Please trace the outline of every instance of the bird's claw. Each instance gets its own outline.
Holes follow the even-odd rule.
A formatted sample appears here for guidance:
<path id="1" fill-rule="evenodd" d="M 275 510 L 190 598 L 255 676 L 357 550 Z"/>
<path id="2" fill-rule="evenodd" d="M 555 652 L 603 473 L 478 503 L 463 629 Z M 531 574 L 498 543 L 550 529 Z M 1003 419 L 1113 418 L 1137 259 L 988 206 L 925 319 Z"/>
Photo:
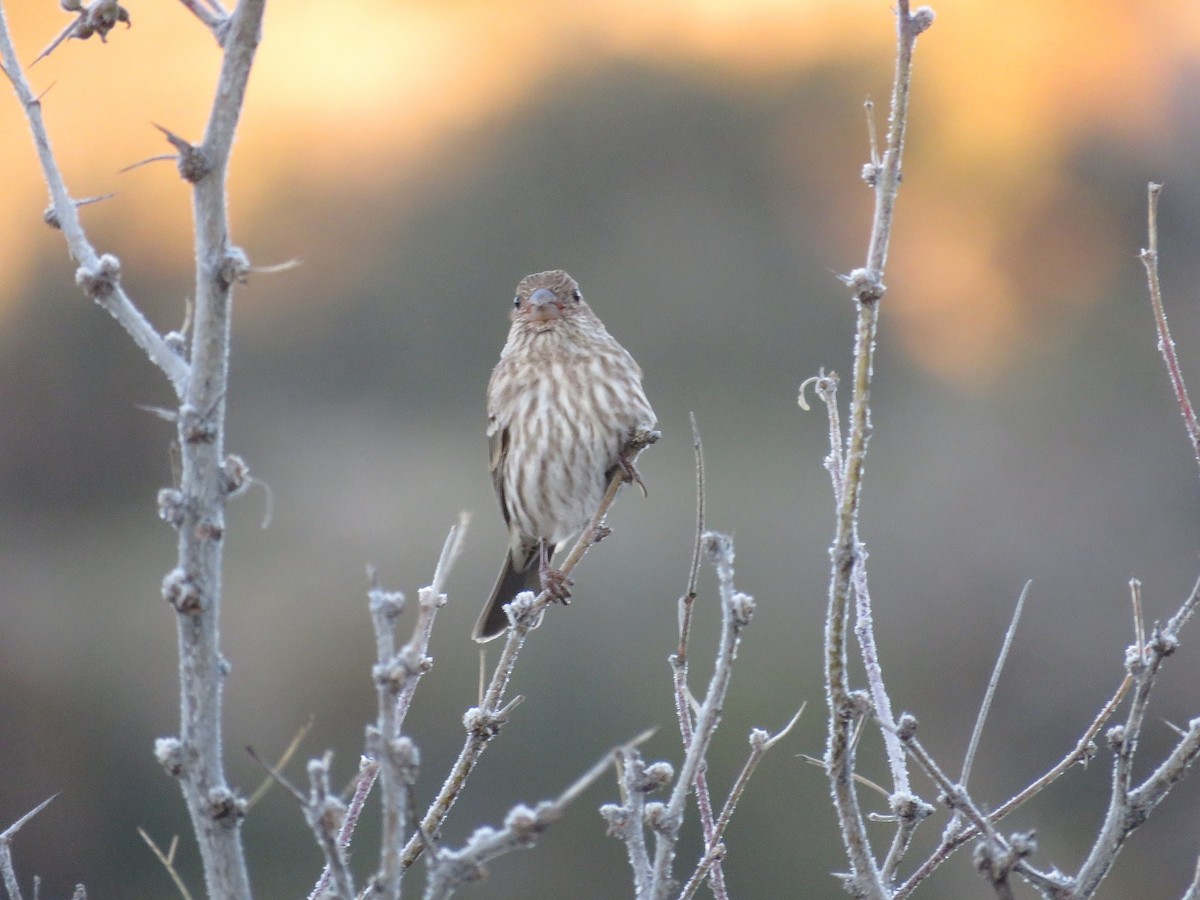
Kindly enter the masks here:
<path id="1" fill-rule="evenodd" d="M 638 485 L 644 498 L 648 497 L 648 492 L 645 484 L 635 466 L 632 458 L 623 453 L 619 456 L 618 465 L 623 472 L 625 481 Z"/>
<path id="2" fill-rule="evenodd" d="M 573 584 L 572 580 L 564 574 L 561 570 L 544 567 L 540 572 L 542 590 L 546 592 L 551 602 L 557 602 L 569 606 L 570 598 L 570 588 Z"/>
<path id="3" fill-rule="evenodd" d="M 625 446 L 618 455 L 617 466 L 621 471 L 626 482 L 638 485 L 644 498 L 649 495 L 645 484 L 633 462 L 643 449 L 657 442 L 661 436 L 661 432 L 653 429 L 639 428 L 631 434 Z"/>

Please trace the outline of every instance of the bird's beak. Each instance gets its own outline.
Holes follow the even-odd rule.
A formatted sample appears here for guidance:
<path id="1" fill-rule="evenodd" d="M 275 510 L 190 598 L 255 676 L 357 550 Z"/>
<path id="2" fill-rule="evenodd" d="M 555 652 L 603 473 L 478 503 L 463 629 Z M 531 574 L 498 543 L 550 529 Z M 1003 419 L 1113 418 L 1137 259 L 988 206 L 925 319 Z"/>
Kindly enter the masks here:
<path id="1" fill-rule="evenodd" d="M 562 313 L 562 305 L 551 289 L 543 287 L 536 290 L 530 295 L 528 302 L 528 315 L 530 320 L 534 322 L 544 322 L 554 320 L 560 317 Z"/>

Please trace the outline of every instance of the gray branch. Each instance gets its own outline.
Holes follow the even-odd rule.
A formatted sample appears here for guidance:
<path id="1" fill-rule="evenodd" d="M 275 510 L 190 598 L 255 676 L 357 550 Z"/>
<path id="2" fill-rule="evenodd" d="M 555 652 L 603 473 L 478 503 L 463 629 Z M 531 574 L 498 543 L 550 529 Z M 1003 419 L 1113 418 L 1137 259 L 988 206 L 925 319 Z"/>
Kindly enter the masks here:
<path id="1" fill-rule="evenodd" d="M 0 62 L 24 110 L 35 145 L 40 165 L 51 196 L 51 206 L 46 216 L 48 222 L 62 231 L 71 257 L 79 263 L 76 280 L 83 292 L 109 313 L 129 334 L 134 341 L 167 376 L 179 398 L 184 398 L 190 375 L 188 363 L 154 328 L 130 299 L 121 283 L 119 261 L 112 255 L 98 253 L 88 239 L 80 221 L 77 202 L 70 197 L 53 152 L 43 119 L 40 99 L 35 96 L 16 55 L 2 5 L 0 3 Z"/>
<path id="2" fill-rule="evenodd" d="M 704 553 L 717 572 L 722 614 L 722 624 L 715 667 L 704 699 L 696 714 L 691 743 L 687 748 L 675 783 L 660 820 L 655 826 L 656 837 L 651 898 L 658 900 L 666 897 L 672 886 L 672 869 L 686 801 L 704 764 L 710 744 L 719 724 L 721 712 L 732 676 L 733 666 L 744 627 L 749 624 L 754 608 L 754 601 L 750 596 L 735 590 L 733 582 L 734 549 L 732 539 L 710 531 L 704 538 Z"/>
<path id="3" fill-rule="evenodd" d="M 10 900 L 21 900 L 21 894 L 11 854 L 11 843 L 16 834 L 31 820 L 55 799 L 58 795 L 54 794 L 23 815 L 13 823 L 0 834 L 0 875 Z"/>
<path id="4" fill-rule="evenodd" d="M 228 666 L 220 652 L 218 627 L 228 478 L 225 471 L 224 440 L 232 291 L 247 269 L 244 254 L 229 244 L 226 181 L 228 159 L 258 41 L 265 0 L 242 0 L 233 15 L 213 105 L 202 146 L 184 175 L 192 181 L 197 270 L 191 356 L 193 371 L 178 417 L 178 439 L 182 454 L 178 506 L 179 564 L 164 580 L 164 593 L 178 612 L 181 686 L 181 728 L 175 766 L 199 843 L 209 895 L 234 900 L 251 896 L 240 834 L 243 803 L 226 784 L 222 758 L 221 693 Z"/>
<path id="5" fill-rule="evenodd" d="M 484 865 L 491 860 L 519 849 L 531 849 L 549 826 L 562 817 L 569 804 L 600 778 L 619 755 L 649 737 L 648 733 L 634 739 L 630 744 L 609 753 L 553 800 L 540 802 L 535 809 L 521 804 L 510 810 L 501 829 L 486 827 L 478 829 L 459 850 L 439 849 L 427 856 L 429 875 L 424 900 L 446 900 L 463 884 L 478 880 L 485 874 Z"/>
<path id="6" fill-rule="evenodd" d="M 754 610 L 753 598 L 734 589 L 733 542 L 725 535 L 709 532 L 701 535 L 702 554 L 717 570 L 722 621 L 714 669 L 704 698 L 693 714 L 686 684 L 681 683 L 680 656 L 686 652 L 686 627 L 681 623 L 681 646 L 673 658 L 676 703 L 685 753 L 677 777 L 670 763 L 660 762 L 646 765 L 640 753 L 630 749 L 622 754 L 621 804 L 605 804 L 600 811 L 609 824 L 609 833 L 625 843 L 634 877 L 635 893 L 639 900 L 662 900 L 677 887 L 672 871 L 687 798 L 693 790 L 707 791 L 707 784 L 698 777 L 705 767 L 707 753 L 717 728 L 731 679 L 742 631 L 749 624 Z M 719 861 L 724 852 L 719 839 L 757 759 L 755 755 L 732 792 L 719 819 L 712 816 L 710 807 L 704 826 L 705 854 L 691 880 L 693 890 Z M 646 802 L 646 796 L 669 785 L 675 780 L 666 802 Z M 654 853 L 648 851 L 646 828 L 655 834 Z M 762 752 L 775 743 L 764 734 Z M 714 894 L 723 891 L 723 885 L 714 885 Z"/>
<path id="7" fill-rule="evenodd" d="M 499 658 L 478 705 L 464 713 L 463 722 L 466 732 L 463 745 L 441 788 L 416 827 L 416 831 L 405 846 L 400 861 L 401 871 L 407 870 L 432 842 L 436 842 L 442 824 L 465 787 L 467 781 L 491 739 L 499 733 L 513 708 L 524 700 L 520 695 L 506 702 L 505 698 L 520 651 L 528 634 L 540 625 L 545 610 L 552 602 L 551 592 L 543 590 L 536 598 L 532 592 L 521 592 L 507 607 L 510 623 Z M 604 519 L 627 476 L 624 468 L 617 467 L 597 511 L 562 564 L 560 571 L 565 577 L 570 574 L 590 548 L 600 540 L 605 532 Z M 661 435 L 656 431 L 641 431 L 634 435 L 626 451 L 633 460 L 646 447 L 656 442 Z"/>
<path id="8" fill-rule="evenodd" d="M 397 650 L 395 646 L 395 623 L 405 603 L 401 594 L 382 591 L 372 573 L 373 588 L 370 593 L 370 606 L 377 647 L 377 660 L 373 673 L 377 691 L 378 711 L 376 723 L 367 730 L 367 754 L 379 762 L 383 820 L 379 869 L 371 886 L 372 895 L 392 900 L 400 900 L 402 872 L 401 855 L 410 827 L 411 790 L 415 781 L 419 758 L 416 746 L 401 732 L 419 680 L 433 665 L 427 653 L 436 614 L 446 601 L 445 582 L 462 548 L 467 522 L 465 514 L 447 536 L 431 584 L 419 591 L 418 615 L 409 641 Z"/>
<path id="9" fill-rule="evenodd" d="M 858 518 L 866 451 L 871 428 L 869 399 L 875 350 L 879 300 L 886 289 L 883 282 L 896 196 L 898 192 L 911 86 L 912 55 L 917 37 L 932 25 L 934 12 L 926 6 L 910 13 L 909 0 L 899 0 L 897 11 L 897 51 L 888 136 L 882 158 L 874 150 L 864 175 L 875 192 L 875 206 L 865 268 L 854 270 L 847 278 L 858 309 L 849 429 L 844 452 L 835 447 L 830 457 L 842 459 L 842 471 L 834 476 L 838 503 L 825 633 L 825 676 L 829 719 L 825 766 L 851 868 L 846 887 L 857 897 L 883 898 L 887 895 L 878 864 L 871 849 L 854 782 L 854 751 L 851 730 L 859 704 L 849 687 L 847 638 L 850 602 L 856 572 L 863 565 L 864 551 L 859 539 Z"/>
<path id="10" fill-rule="evenodd" d="M 249 269 L 244 254 L 229 244 L 226 199 L 226 169 L 258 41 L 265 0 L 242 0 L 230 19 L 222 67 L 204 140 L 197 149 L 168 134 L 180 153 L 180 172 L 192 184 L 197 270 L 190 367 L 181 354 L 182 336 L 161 337 L 139 312 L 120 285 L 120 265 L 114 256 L 98 255 L 87 240 L 54 158 L 39 106 L 21 70 L 0 8 L 0 58 L 25 110 L 53 202 L 48 221 L 62 230 L 72 256 L 81 264 L 76 279 L 85 292 L 111 313 L 169 378 L 181 403 L 176 419 L 182 471 L 179 486 L 160 493 L 160 512 L 179 532 L 177 565 L 164 579 L 163 592 L 178 614 L 181 696 L 180 736 L 157 741 L 156 756 L 180 782 L 199 846 L 209 895 L 229 900 L 247 898 L 251 895 L 239 830 L 245 802 L 226 784 L 222 758 L 221 690 L 228 667 L 220 652 L 218 632 L 225 502 L 239 485 L 224 455 L 224 409 L 227 386 L 231 292 Z M 84 14 L 122 17 L 123 9 L 106 2 L 80 11 Z M 70 35 L 86 37 L 74 26 Z"/>
<path id="11" fill-rule="evenodd" d="M 327 752 L 323 758 L 310 760 L 307 767 L 310 783 L 309 796 L 304 806 L 306 819 L 326 859 L 326 868 L 330 875 L 328 884 L 331 890 L 326 891 L 323 896 L 327 897 L 331 895 L 339 900 L 354 900 L 353 878 L 349 868 L 345 845 L 340 838 L 347 811 L 346 806 L 330 788 L 329 777 L 331 754 Z"/>

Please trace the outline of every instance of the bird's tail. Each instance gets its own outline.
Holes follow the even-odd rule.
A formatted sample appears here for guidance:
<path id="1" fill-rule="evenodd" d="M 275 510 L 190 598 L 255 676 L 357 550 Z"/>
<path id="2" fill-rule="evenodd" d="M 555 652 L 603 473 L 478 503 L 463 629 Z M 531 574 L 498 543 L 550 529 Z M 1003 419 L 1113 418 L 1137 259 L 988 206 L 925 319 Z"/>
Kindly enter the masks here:
<path id="1" fill-rule="evenodd" d="M 538 545 L 525 557 L 521 566 L 514 565 L 512 552 L 505 552 L 503 564 L 489 599 L 485 605 L 473 629 L 472 636 L 475 641 L 482 643 L 496 638 L 510 626 L 504 608 L 520 591 L 532 591 L 537 594 L 541 589 L 541 583 Z M 546 548 L 546 559 L 552 558 L 555 547 L 549 544 Z"/>

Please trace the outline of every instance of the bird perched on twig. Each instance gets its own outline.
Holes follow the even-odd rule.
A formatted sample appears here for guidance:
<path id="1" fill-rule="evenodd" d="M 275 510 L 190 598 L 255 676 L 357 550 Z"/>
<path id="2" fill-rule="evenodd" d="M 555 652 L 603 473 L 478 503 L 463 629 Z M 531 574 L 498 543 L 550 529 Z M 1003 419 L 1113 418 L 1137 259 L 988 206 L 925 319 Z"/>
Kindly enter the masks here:
<path id="1" fill-rule="evenodd" d="M 584 300 L 575 280 L 563 270 L 550 270 L 522 278 L 514 297 L 509 336 L 489 381 L 487 409 L 492 477 L 509 534 L 509 547 L 493 591 L 474 628 L 473 638 L 483 643 L 501 634 L 510 624 L 503 608 L 521 591 L 549 590 L 555 599 L 567 600 L 569 582 L 549 565 L 556 549 L 582 530 L 597 511 L 616 467 L 625 467 L 628 479 L 640 482 L 628 453 L 634 433 L 655 428 L 656 418 L 642 388 L 640 366 L 609 333 Z"/>

